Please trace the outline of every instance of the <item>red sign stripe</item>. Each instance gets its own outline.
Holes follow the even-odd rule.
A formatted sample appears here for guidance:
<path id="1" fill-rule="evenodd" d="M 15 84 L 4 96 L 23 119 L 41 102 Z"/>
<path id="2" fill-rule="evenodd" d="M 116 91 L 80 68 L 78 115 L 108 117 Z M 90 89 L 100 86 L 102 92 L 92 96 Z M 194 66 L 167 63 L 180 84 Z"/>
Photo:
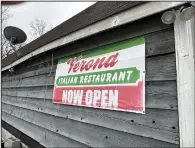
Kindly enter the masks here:
<path id="1" fill-rule="evenodd" d="M 139 82 L 138 85 L 134 86 L 102 86 L 96 87 L 98 86 L 88 87 L 54 87 L 54 91 L 53 102 L 62 104 L 73 105 L 90 107 L 108 109 L 122 110 L 131 111 L 143 112 L 144 110 L 144 106 L 143 86 L 143 82 Z M 81 101 L 79 104 L 78 98 L 78 94 L 80 94 L 80 97 Z M 64 100 L 62 99 L 63 95 L 63 91 L 64 93 Z M 76 91 L 77 92 L 77 96 L 75 96 Z"/>

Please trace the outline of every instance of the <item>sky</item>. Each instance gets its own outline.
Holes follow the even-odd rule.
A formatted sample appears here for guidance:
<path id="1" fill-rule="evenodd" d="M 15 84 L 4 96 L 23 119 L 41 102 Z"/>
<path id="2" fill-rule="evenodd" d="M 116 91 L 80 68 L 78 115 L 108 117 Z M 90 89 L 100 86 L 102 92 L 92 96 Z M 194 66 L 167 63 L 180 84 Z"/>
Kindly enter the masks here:
<path id="1" fill-rule="evenodd" d="M 25 3 L 18 5 L 9 7 L 10 11 L 10 12 L 13 16 L 7 21 L 7 25 L 9 26 L 13 26 L 17 27 L 21 29 L 28 35 L 31 30 L 30 26 L 29 25 L 30 21 L 32 21 L 36 18 L 43 20 L 45 22 L 50 25 L 50 24 L 54 27 L 55 27 L 73 16 L 85 9 L 94 4 L 96 2 L 25 2 Z"/>

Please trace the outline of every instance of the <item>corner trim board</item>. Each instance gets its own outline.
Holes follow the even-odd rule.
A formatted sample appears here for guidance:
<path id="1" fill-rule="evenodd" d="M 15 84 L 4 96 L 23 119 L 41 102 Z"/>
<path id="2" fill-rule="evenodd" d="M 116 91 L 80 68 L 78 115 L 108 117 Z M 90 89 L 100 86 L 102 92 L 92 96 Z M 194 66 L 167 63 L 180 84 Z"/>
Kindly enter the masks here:
<path id="1" fill-rule="evenodd" d="M 177 81 L 178 106 L 179 120 L 180 143 L 180 147 L 195 147 L 195 77 L 194 79 L 195 73 L 195 61 L 194 57 L 195 47 L 195 40 L 194 35 L 195 27 L 195 19 L 193 18 L 187 21 L 188 22 L 181 21 L 177 16 L 177 18 L 174 24 L 175 43 L 176 59 Z"/>

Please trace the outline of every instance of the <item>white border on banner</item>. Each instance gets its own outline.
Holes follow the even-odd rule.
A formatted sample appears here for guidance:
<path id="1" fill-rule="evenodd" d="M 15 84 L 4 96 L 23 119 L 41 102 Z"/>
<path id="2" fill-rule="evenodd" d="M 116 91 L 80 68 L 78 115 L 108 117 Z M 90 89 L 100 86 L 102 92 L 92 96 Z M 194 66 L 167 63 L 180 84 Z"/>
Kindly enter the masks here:
<path id="1" fill-rule="evenodd" d="M 145 72 L 145 52 L 146 44 L 145 39 L 146 38 L 142 37 L 144 39 L 144 43 L 130 47 L 125 47 L 124 49 L 113 51 L 115 52 L 110 52 L 113 53 L 117 52 L 119 53 L 123 53 L 123 51 L 127 51 L 125 52 L 125 56 L 128 60 L 133 59 L 140 59 L 137 57 L 140 57 L 144 59 L 143 62 L 143 66 L 133 65 L 133 67 L 135 66 L 140 72 L 140 77 L 135 83 L 117 84 L 106 84 L 88 85 L 69 85 L 57 86 L 57 81 L 58 77 L 62 77 L 66 75 L 67 75 L 68 68 L 65 68 L 70 66 L 65 62 L 65 63 L 59 63 L 58 61 L 55 77 L 54 87 L 57 88 L 74 88 L 72 89 L 78 88 L 93 87 L 97 87 L 120 86 L 138 86 L 138 84 L 141 80 L 143 82 L 142 94 L 142 106 L 143 110 L 141 111 L 132 110 L 116 108 L 111 108 L 91 106 L 75 104 L 64 103 L 63 101 L 57 102 L 56 103 L 54 99 L 55 95 L 55 88 L 53 91 L 53 100 L 52 98 L 53 103 L 70 105 L 75 106 L 79 106 L 92 108 L 105 109 L 111 110 L 122 111 L 137 113 L 145 114 Z M 118 68 L 115 64 L 115 68 L 112 67 L 111 69 L 107 70 L 104 69 L 104 71 L 117 70 L 121 69 L 122 68 L 131 68 L 132 64 L 130 61 L 127 61 L 131 63 L 130 65 L 125 65 L 125 67 L 121 67 L 120 63 Z M 97 56 L 97 55 L 90 57 L 90 59 L 92 59 L 95 57 L 105 56 L 110 56 L 111 54 L 106 52 L 99 55 Z M 131 57 L 126 56 L 126 55 L 130 53 L 133 53 L 137 56 L 135 57 L 137 58 L 129 56 Z M 124 56 L 119 56 L 117 60 L 120 62 L 121 57 L 125 58 L 124 57 Z M 140 47 L 140 50 L 137 50 L 135 53 L 135 47 Z M 129 42 L 133 42 L 134 39 L 138 39 L 140 38 L 135 38 L 131 40 L 129 40 Z M 101 72 L 103 71 L 99 70 L 95 72 Z M 77 75 L 77 73 L 76 72 L 74 75 L 70 75 L 73 76 Z M 59 59 L 59 61 L 63 59 L 65 59 L 63 58 L 61 59 Z M 85 74 L 90 74 L 91 72 L 87 73 Z M 82 52 L 80 55 L 82 56 Z M 67 57 L 66 57 L 67 59 L 69 58 Z M 120 43 L 122 42 L 117 42 Z M 88 59 L 89 59 L 89 58 L 85 58 Z M 136 53 L 137 51 L 137 55 Z"/>
<path id="2" fill-rule="evenodd" d="M 91 108 L 101 109 L 106 110 L 111 110 L 118 111 L 127 112 L 136 113 L 145 114 L 145 111 L 140 111 L 130 110 L 126 110 L 122 109 L 110 108 L 98 107 L 92 106 L 94 107 L 82 105 L 75 105 L 77 106 Z M 60 103 L 58 102 L 54 102 L 52 103 L 59 104 L 63 104 L 72 106 L 76 106 L 73 104 L 69 104 L 61 102 Z"/>

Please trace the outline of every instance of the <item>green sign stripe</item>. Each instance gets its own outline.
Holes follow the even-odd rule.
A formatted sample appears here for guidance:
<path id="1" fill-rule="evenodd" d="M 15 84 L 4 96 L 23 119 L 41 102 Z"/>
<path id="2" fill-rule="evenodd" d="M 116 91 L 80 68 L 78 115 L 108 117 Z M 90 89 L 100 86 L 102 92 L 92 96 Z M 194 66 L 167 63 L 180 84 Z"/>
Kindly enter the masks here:
<path id="1" fill-rule="evenodd" d="M 95 48 L 81 53 L 75 54 L 74 56 L 67 58 L 60 59 L 58 63 L 61 64 L 59 63 L 64 63 L 71 58 L 77 57 L 81 55 L 82 53 L 82 58 L 85 59 L 83 58 L 88 58 L 93 56 L 97 56 L 103 54 L 112 52 L 124 49 L 134 47 L 132 46 L 137 46 L 145 43 L 145 41 L 144 37 L 138 37 L 140 38 L 126 40 L 124 41 L 119 42 L 104 46 L 104 47 Z"/>
<path id="2" fill-rule="evenodd" d="M 140 77 L 140 71 L 138 70 L 134 67 L 130 68 L 128 68 L 113 70 L 97 72 L 88 73 L 75 75 L 62 76 L 58 77 L 56 82 L 57 86 L 68 86 L 85 85 L 93 85 L 112 84 L 121 84 L 136 83 L 137 81 Z"/>

